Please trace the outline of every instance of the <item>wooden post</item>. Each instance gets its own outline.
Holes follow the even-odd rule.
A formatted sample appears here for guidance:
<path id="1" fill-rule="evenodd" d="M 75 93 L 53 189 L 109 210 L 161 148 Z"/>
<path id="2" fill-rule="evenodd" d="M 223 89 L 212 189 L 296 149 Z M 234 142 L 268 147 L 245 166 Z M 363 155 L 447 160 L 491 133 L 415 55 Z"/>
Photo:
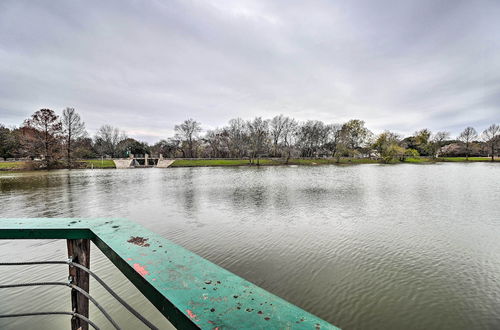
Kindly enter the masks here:
<path id="1" fill-rule="evenodd" d="M 67 242 L 68 257 L 72 258 L 74 263 L 78 263 L 90 269 L 90 240 L 86 239 L 68 239 Z M 89 314 L 89 303 L 87 298 L 77 291 L 73 289 L 71 293 L 72 311 L 82 315 L 88 318 Z M 87 292 L 89 292 L 89 274 L 86 272 L 78 268 L 69 266 L 69 274 L 72 278 L 72 283 Z M 71 321 L 71 330 L 88 330 L 88 324 L 79 318 L 73 317 Z"/>

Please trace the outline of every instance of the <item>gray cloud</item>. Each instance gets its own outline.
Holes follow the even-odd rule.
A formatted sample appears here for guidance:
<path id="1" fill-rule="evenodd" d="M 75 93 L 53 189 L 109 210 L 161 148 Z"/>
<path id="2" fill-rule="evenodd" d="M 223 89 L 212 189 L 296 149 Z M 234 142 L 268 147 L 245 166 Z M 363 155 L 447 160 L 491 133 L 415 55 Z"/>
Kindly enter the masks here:
<path id="1" fill-rule="evenodd" d="M 197 118 L 207 128 L 221 126 L 233 117 L 272 116 L 281 113 L 303 120 L 318 119 L 330 122 L 340 122 L 353 118 L 362 118 L 376 132 L 389 129 L 405 134 L 424 127 L 449 130 L 456 134 L 467 125 L 475 125 L 478 130 L 500 120 L 500 20 L 500 4 L 496 1 L 430 1 L 284 1 L 208 1 L 204 0 L 178 1 L 35 1 L 5 0 L 0 3 L 0 122 L 17 126 L 35 110 L 46 106 L 59 111 L 67 106 L 75 107 L 82 114 L 91 133 L 105 122 L 125 129 L 130 135 L 150 142 L 171 134 L 175 124 L 189 117 Z"/>

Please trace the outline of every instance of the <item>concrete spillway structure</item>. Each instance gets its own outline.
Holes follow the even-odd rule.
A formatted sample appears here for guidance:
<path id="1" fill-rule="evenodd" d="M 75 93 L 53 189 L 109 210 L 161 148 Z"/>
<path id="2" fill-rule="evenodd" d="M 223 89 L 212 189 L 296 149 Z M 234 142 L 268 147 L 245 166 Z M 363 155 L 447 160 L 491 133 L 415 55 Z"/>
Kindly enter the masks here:
<path id="1" fill-rule="evenodd" d="M 116 168 L 119 169 L 127 168 L 144 167 L 151 167 L 166 168 L 170 166 L 174 161 L 169 159 L 164 159 L 162 155 L 158 157 L 152 157 L 147 154 L 136 157 L 131 154 L 130 158 L 124 159 L 113 159 Z"/>
<path id="2" fill-rule="evenodd" d="M 166 168 L 170 166 L 174 161 L 174 160 L 160 158 L 157 163 L 156 167 L 161 168 Z"/>
<path id="3" fill-rule="evenodd" d="M 118 169 L 126 168 L 130 168 L 134 166 L 132 164 L 134 160 L 132 159 L 114 159 L 113 162 L 115 163 L 115 167 Z"/>

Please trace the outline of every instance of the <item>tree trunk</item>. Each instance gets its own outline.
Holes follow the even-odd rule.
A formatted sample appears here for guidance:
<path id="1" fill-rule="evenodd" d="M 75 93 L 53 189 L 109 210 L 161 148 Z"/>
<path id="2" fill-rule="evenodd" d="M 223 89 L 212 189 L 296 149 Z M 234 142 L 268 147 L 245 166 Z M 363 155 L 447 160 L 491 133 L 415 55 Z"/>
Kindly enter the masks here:
<path id="1" fill-rule="evenodd" d="M 45 136 L 44 140 L 45 148 L 45 161 L 47 165 L 47 169 L 48 167 L 49 169 L 50 165 L 49 150 L 48 132 L 48 128 L 46 124 L 45 126 Z"/>
<path id="2" fill-rule="evenodd" d="M 71 137 L 72 139 L 71 127 L 69 127 L 68 130 L 67 148 L 67 154 L 68 164 L 68 168 L 71 168 Z"/>
<path id="3" fill-rule="evenodd" d="M 68 168 L 71 168 L 71 144 L 70 139 L 68 139 L 67 144 L 67 154 L 68 164 Z"/>

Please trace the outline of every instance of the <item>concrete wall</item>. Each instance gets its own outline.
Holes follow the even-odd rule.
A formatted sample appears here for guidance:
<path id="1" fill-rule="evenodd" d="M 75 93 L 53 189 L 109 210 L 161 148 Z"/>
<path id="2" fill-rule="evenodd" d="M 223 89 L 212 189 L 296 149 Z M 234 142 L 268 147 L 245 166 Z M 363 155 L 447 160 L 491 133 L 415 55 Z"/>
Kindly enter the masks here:
<path id="1" fill-rule="evenodd" d="M 161 168 L 166 168 L 170 166 L 174 161 L 175 160 L 163 159 L 159 159 L 156 167 Z"/>
<path id="2" fill-rule="evenodd" d="M 115 166 L 117 169 L 122 168 L 131 168 L 133 160 L 131 159 L 114 159 L 113 161 L 115 164 Z"/>

